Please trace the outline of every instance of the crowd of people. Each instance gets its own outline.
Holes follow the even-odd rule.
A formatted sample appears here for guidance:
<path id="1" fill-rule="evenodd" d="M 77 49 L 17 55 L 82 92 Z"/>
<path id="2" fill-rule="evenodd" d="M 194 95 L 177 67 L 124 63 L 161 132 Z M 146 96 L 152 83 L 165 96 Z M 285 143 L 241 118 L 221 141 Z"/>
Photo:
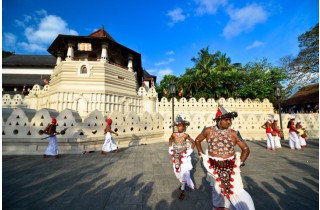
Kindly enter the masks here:
<path id="1" fill-rule="evenodd" d="M 214 121 L 216 122 L 214 126 L 210 126 L 204 129 L 194 140 L 186 133 L 186 128 L 191 124 L 179 115 L 173 124 L 177 127 L 177 132 L 173 132 L 169 139 L 169 146 L 168 151 L 172 159 L 173 172 L 179 182 L 179 195 L 178 199 L 183 200 L 185 197 L 185 190 L 187 186 L 193 191 L 197 189 L 189 173 L 193 168 L 191 158 L 196 146 L 199 157 L 206 171 L 207 180 L 212 188 L 212 203 L 213 209 L 222 209 L 251 210 L 255 209 L 253 200 L 250 195 L 243 187 L 240 167 L 245 166 L 245 162 L 250 153 L 250 149 L 238 131 L 231 129 L 232 120 L 238 116 L 237 112 L 229 112 L 223 107 L 219 105 Z M 307 131 L 301 124 L 301 120 L 297 119 L 292 115 L 288 120 L 287 128 L 289 129 L 289 144 L 290 148 L 299 150 L 306 145 Z M 281 148 L 281 140 L 283 137 L 283 131 L 278 127 L 278 118 L 269 116 L 267 120 L 261 127 L 266 130 L 267 138 L 267 149 L 272 150 L 276 150 Z M 56 158 L 60 158 L 58 152 L 57 135 L 62 134 L 66 130 L 59 132 L 56 129 L 57 120 L 52 117 L 52 122 L 43 130 L 48 136 L 44 138 L 49 140 L 48 146 L 43 157 L 46 158 L 52 156 Z M 106 127 L 104 128 L 105 140 L 100 153 L 104 155 L 110 152 L 119 153 L 119 149 L 112 135 L 119 135 L 111 129 L 112 119 L 108 118 L 106 121 Z M 205 139 L 207 148 L 204 152 L 202 144 Z M 241 152 L 236 152 L 235 147 L 240 147 Z"/>
<path id="2" fill-rule="evenodd" d="M 281 112 L 283 113 L 294 114 L 302 114 L 315 113 L 319 113 L 319 106 L 318 104 L 314 106 L 312 106 L 309 104 L 305 106 L 299 106 L 293 105 L 293 106 L 281 108 Z M 277 110 L 274 111 L 277 112 Z"/>

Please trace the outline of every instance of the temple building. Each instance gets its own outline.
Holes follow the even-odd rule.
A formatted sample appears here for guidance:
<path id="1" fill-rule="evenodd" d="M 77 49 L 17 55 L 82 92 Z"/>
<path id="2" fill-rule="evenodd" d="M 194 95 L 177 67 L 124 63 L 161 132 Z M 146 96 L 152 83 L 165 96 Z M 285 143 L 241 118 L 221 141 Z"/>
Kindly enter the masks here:
<path id="1" fill-rule="evenodd" d="M 137 95 L 138 88 L 146 85 L 149 87 L 153 86 L 156 81 L 156 77 L 149 74 L 142 67 L 140 54 L 116 42 L 103 28 L 98 30 L 88 36 L 58 35 L 48 49 L 51 56 L 21 55 L 11 55 L 3 60 L 3 94 L 28 93 L 25 99 L 26 105 L 30 108 L 38 110 L 42 108 L 54 109 L 60 111 L 69 108 L 78 111 L 81 116 L 85 116 L 92 111 L 97 109 L 103 112 L 110 112 L 116 110 L 122 113 L 129 111 L 139 112 L 143 111 L 143 106 L 142 97 Z M 34 94 L 30 89 L 36 84 L 43 87 L 43 94 Z"/>

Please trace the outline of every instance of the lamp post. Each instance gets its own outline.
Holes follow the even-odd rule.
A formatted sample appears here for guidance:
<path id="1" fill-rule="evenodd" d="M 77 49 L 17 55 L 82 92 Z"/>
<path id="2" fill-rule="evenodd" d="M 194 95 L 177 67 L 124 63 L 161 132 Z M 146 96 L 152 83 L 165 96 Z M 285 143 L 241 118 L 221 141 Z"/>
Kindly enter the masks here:
<path id="1" fill-rule="evenodd" d="M 275 94 L 278 100 L 278 110 L 280 122 L 280 126 L 282 133 L 283 131 L 282 123 L 281 110 L 281 85 L 278 83 L 275 88 Z M 281 139 L 284 140 L 284 138 L 285 137 L 281 136 Z"/>
<path id="2" fill-rule="evenodd" d="M 176 86 L 174 81 L 173 80 L 170 84 L 170 91 L 172 103 L 172 132 L 174 132 L 174 97 L 176 93 Z"/>

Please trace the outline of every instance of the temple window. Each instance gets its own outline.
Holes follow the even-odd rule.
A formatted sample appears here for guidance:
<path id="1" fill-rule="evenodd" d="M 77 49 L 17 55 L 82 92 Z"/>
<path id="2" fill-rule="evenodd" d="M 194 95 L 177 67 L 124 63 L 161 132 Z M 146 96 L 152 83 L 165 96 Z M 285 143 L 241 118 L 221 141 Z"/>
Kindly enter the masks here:
<path id="1" fill-rule="evenodd" d="M 78 72 L 77 70 L 78 75 L 82 77 L 85 76 L 83 77 L 88 77 L 90 74 L 90 65 L 86 63 L 81 63 L 78 67 Z"/>
<path id="2" fill-rule="evenodd" d="M 82 65 L 84 66 L 81 66 L 80 73 L 81 74 L 87 74 L 87 69 L 86 65 Z"/>

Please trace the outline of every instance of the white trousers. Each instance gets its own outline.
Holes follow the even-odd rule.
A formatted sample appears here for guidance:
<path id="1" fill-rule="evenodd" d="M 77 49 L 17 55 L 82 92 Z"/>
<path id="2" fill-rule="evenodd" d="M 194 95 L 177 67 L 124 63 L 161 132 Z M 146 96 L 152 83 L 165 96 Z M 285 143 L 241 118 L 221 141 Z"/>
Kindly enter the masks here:
<path id="1" fill-rule="evenodd" d="M 303 137 L 299 135 L 298 137 L 299 137 L 301 147 L 302 146 L 306 146 L 306 141 L 304 137 L 303 139 Z"/>
<path id="2" fill-rule="evenodd" d="M 220 182 L 216 180 L 219 176 L 217 174 L 213 174 L 213 170 L 208 162 L 209 158 L 219 160 L 223 160 L 225 159 L 214 157 L 208 156 L 207 151 L 205 156 L 203 154 L 203 164 L 207 171 L 207 179 L 212 187 L 212 205 L 215 207 L 222 207 L 235 210 L 255 210 L 254 204 L 252 199 L 249 193 L 243 189 L 243 185 L 242 180 L 240 173 L 241 171 L 239 167 L 240 165 L 240 154 L 238 151 L 236 154 L 236 159 L 235 163 L 237 167 L 232 170 L 236 173 L 230 176 L 235 180 L 232 182 L 234 194 L 230 195 L 230 200 L 225 197 L 225 196 L 221 194 Z"/>
<path id="3" fill-rule="evenodd" d="M 57 137 L 55 136 L 51 136 L 53 137 L 49 137 L 47 138 L 49 143 L 48 142 L 48 147 L 46 148 L 45 155 L 54 156 L 58 155 L 58 150 Z"/>
<path id="4" fill-rule="evenodd" d="M 289 132 L 289 145 L 291 149 L 301 149 L 301 148 L 300 140 L 297 134 L 295 133 L 297 132 Z"/>
<path id="5" fill-rule="evenodd" d="M 272 137 L 274 137 L 275 148 L 276 147 L 277 148 L 281 148 L 282 147 L 280 141 L 280 137 L 277 135 Z"/>
<path id="6" fill-rule="evenodd" d="M 196 188 L 195 187 L 193 182 L 190 176 L 190 171 L 193 168 L 191 160 L 191 156 L 190 156 L 193 151 L 190 144 L 188 142 L 187 145 L 188 148 L 181 159 L 182 162 L 178 171 L 176 170 L 174 162 L 173 165 L 173 169 L 176 177 L 179 181 L 181 184 L 181 189 L 184 190 L 185 186 L 185 184 L 192 189 Z M 168 151 L 170 155 L 174 155 L 172 147 L 171 149 L 170 147 Z M 171 159 L 174 160 L 174 158 Z"/>
<path id="7" fill-rule="evenodd" d="M 271 149 L 274 150 L 275 148 L 275 144 L 274 139 L 271 133 L 266 133 L 267 135 L 267 149 Z"/>
<path id="8" fill-rule="evenodd" d="M 105 140 L 103 145 L 102 147 L 102 151 L 107 152 L 109 152 L 117 149 L 117 146 L 110 132 L 107 132 L 105 136 Z"/>

